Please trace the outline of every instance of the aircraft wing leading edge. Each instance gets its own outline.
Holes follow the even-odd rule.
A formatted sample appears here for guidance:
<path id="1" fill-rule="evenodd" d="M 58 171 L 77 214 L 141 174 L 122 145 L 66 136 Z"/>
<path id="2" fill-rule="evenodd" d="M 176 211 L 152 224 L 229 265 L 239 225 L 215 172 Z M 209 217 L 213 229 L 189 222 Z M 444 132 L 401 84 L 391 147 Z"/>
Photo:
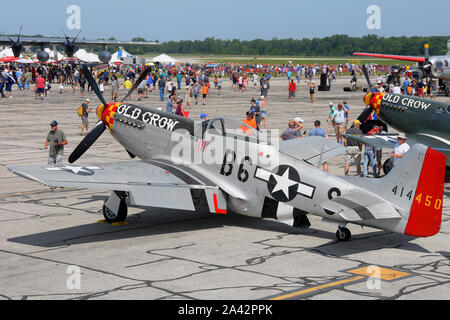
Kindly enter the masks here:
<path id="1" fill-rule="evenodd" d="M 129 193 L 131 205 L 138 206 L 165 208 L 192 211 L 218 213 L 226 213 L 226 206 L 225 195 L 217 186 L 201 184 L 189 184 L 166 170 L 144 162 L 138 161 L 136 162 L 122 162 L 103 164 L 64 165 L 59 167 L 51 166 L 11 166 L 7 169 L 18 175 L 51 187 L 60 187 L 101 190 L 124 191 Z"/>

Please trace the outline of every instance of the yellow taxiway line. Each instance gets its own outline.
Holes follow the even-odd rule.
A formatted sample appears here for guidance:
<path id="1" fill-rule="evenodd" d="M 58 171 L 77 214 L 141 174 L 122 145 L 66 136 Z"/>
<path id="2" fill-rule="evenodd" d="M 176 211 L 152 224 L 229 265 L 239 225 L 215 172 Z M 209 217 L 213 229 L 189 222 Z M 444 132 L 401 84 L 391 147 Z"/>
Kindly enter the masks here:
<path id="1" fill-rule="evenodd" d="M 338 286 L 357 282 L 366 279 L 370 277 L 375 278 L 386 281 L 393 281 L 404 277 L 411 276 L 413 273 L 409 273 L 387 268 L 378 266 L 371 265 L 354 269 L 344 270 L 343 272 L 351 273 L 356 275 L 341 280 L 327 283 L 320 285 L 297 291 L 270 298 L 268 300 L 282 300 L 291 298 L 312 293 L 318 291 Z"/>

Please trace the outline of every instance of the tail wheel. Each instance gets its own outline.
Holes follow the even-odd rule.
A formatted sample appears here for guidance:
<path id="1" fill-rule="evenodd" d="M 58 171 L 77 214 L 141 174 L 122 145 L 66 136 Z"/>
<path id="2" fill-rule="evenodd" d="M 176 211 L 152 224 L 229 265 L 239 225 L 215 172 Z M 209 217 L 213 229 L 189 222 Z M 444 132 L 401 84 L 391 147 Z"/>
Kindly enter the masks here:
<path id="1" fill-rule="evenodd" d="M 106 200 L 103 206 L 103 214 L 106 222 L 110 223 L 119 222 L 126 220 L 127 216 L 127 206 L 125 200 L 126 199 L 120 199 L 120 202 L 118 208 L 117 213 L 110 209 L 106 206 Z"/>
<path id="2" fill-rule="evenodd" d="M 349 229 L 345 227 L 341 227 L 337 230 L 336 234 L 337 240 L 340 241 L 349 241 L 351 238 L 351 233 Z"/>

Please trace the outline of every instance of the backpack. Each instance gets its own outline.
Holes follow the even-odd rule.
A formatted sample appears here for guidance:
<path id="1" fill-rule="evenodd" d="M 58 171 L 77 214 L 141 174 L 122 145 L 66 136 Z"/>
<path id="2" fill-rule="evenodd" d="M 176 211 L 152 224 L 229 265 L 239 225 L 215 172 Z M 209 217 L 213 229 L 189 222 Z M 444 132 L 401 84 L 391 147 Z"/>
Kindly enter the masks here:
<path id="1" fill-rule="evenodd" d="M 77 112 L 79 117 L 82 117 L 83 113 L 83 107 L 81 106 L 80 105 Z"/>

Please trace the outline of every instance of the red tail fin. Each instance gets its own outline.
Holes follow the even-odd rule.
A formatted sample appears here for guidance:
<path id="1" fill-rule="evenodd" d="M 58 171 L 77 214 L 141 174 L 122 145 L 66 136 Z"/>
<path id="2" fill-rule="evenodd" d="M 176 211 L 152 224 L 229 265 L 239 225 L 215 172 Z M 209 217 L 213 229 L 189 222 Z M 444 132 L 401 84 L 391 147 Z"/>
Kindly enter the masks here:
<path id="1" fill-rule="evenodd" d="M 438 233 L 440 229 L 442 216 L 443 196 L 445 178 L 446 162 L 446 156 L 438 151 L 428 148 L 422 167 L 413 202 L 410 211 L 408 222 L 405 229 L 405 234 L 408 235 L 422 237 L 432 236 Z"/>

